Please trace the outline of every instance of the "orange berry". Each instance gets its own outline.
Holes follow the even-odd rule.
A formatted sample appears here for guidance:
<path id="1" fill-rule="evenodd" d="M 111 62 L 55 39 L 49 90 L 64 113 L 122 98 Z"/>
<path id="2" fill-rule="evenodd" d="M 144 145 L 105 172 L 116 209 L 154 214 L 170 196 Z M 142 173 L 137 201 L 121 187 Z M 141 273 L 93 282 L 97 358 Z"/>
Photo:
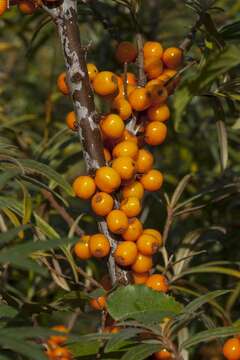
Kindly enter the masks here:
<path id="1" fill-rule="evenodd" d="M 113 149 L 112 155 L 116 158 L 116 157 L 125 156 L 130 157 L 134 159 L 137 157 L 138 152 L 138 148 L 137 144 L 132 141 L 126 141 L 126 140 L 117 144 Z"/>
<path id="2" fill-rule="evenodd" d="M 138 141 L 137 136 L 134 135 L 125 128 L 122 138 L 122 140 L 129 141 L 131 141 L 135 143 L 136 144 L 138 144 Z"/>
<path id="3" fill-rule="evenodd" d="M 157 238 L 159 245 L 160 247 L 162 244 L 162 236 L 160 232 L 154 229 L 148 228 L 149 229 L 144 229 L 143 232 L 143 234 L 148 234 L 153 236 Z"/>
<path id="4" fill-rule="evenodd" d="M 223 353 L 225 357 L 229 360 L 239 360 L 240 358 L 240 340 L 236 338 L 231 338 L 226 341 L 223 347 Z"/>
<path id="5" fill-rule="evenodd" d="M 127 227 L 126 231 L 122 234 L 122 238 L 127 241 L 137 241 L 137 240 L 142 233 L 143 231 L 143 227 L 141 222 L 137 217 L 129 219 L 128 229 Z"/>
<path id="6" fill-rule="evenodd" d="M 60 92 L 65 95 L 69 95 L 70 91 L 69 87 L 67 83 L 66 74 L 67 73 L 63 72 L 58 76 L 57 81 L 57 86 Z"/>
<path id="7" fill-rule="evenodd" d="M 143 175 L 140 181 L 143 186 L 145 190 L 153 192 L 154 191 L 158 191 L 161 187 L 163 183 L 163 176 L 161 172 L 157 170 L 153 169 L 147 173 Z"/>
<path id="8" fill-rule="evenodd" d="M 78 127 L 75 113 L 73 112 L 75 111 L 72 111 L 68 113 L 66 117 L 66 123 L 69 129 L 74 130 L 72 131 L 77 131 Z"/>
<path id="9" fill-rule="evenodd" d="M 141 284 L 145 284 L 149 277 L 149 273 L 148 272 L 142 273 L 136 273 L 134 272 L 132 273 L 134 284 L 140 285 Z"/>
<path id="10" fill-rule="evenodd" d="M 155 359 L 160 360 L 171 360 L 172 358 L 171 353 L 165 349 L 162 350 L 154 354 Z"/>
<path id="11" fill-rule="evenodd" d="M 117 245 L 117 247 L 114 253 L 114 257 L 117 264 L 121 266 L 128 266 L 132 265 L 135 261 L 137 257 L 138 251 L 137 253 L 137 248 L 135 243 L 130 241 L 125 241 Z"/>
<path id="12" fill-rule="evenodd" d="M 104 192 L 108 193 L 112 193 L 113 191 L 117 190 L 121 183 L 121 179 L 119 175 L 116 170 L 110 167 L 104 166 L 97 170 L 96 173 L 95 178 L 95 182 L 98 188 Z"/>
<path id="13" fill-rule="evenodd" d="M 119 116 L 116 114 L 110 114 L 104 118 L 101 122 L 101 128 L 105 136 L 112 139 L 117 139 L 122 136 L 124 129 L 124 123 L 120 116 Z"/>
<path id="14" fill-rule="evenodd" d="M 115 234 L 120 234 L 126 231 L 128 227 L 128 219 L 126 215 L 123 211 L 119 210 L 112 210 L 107 216 L 107 223 L 109 230 Z"/>
<path id="15" fill-rule="evenodd" d="M 106 162 L 110 162 L 111 160 L 111 155 L 110 151 L 106 148 L 104 148 L 104 157 Z"/>
<path id="16" fill-rule="evenodd" d="M 112 72 L 108 71 L 104 71 L 97 73 L 98 74 L 94 77 L 93 84 L 93 88 L 94 90 L 98 95 L 105 96 L 113 94 L 117 89 L 117 79 L 115 75 Z"/>
<path id="17" fill-rule="evenodd" d="M 74 248 L 74 251 L 77 257 L 83 260 L 86 260 L 91 258 L 92 256 L 89 245 L 90 240 L 90 236 L 86 235 L 85 235 L 81 237 L 79 242 L 77 242 Z"/>
<path id="18" fill-rule="evenodd" d="M 67 339 L 67 336 L 65 335 L 53 335 L 49 338 L 48 343 L 49 345 L 53 347 L 58 345 L 62 345 Z M 58 325 L 51 328 L 51 330 L 57 331 L 63 333 L 67 333 L 69 332 L 68 328 L 67 328 L 63 325 Z"/>
<path id="19" fill-rule="evenodd" d="M 152 268 L 153 264 L 152 257 L 143 255 L 144 254 L 139 253 L 137 256 L 136 260 L 132 266 L 132 270 L 136 273 L 145 273 L 149 271 Z"/>
<path id="20" fill-rule="evenodd" d="M 163 61 L 166 66 L 171 69 L 176 69 L 181 65 L 183 58 L 183 51 L 179 48 L 173 47 L 169 47 L 171 48 L 167 48 L 163 53 Z"/>
<path id="21" fill-rule="evenodd" d="M 137 51 L 135 47 L 132 43 L 127 41 L 122 41 L 124 42 L 119 43 L 117 48 L 116 51 L 116 59 L 117 59 L 119 63 L 127 63 L 134 62 L 137 56 Z"/>
<path id="22" fill-rule="evenodd" d="M 136 162 L 136 171 L 139 173 L 143 173 L 147 172 L 152 168 L 154 160 L 153 156 L 148 150 L 144 149 L 140 149 L 138 153 L 138 156 Z"/>
<path id="23" fill-rule="evenodd" d="M 116 170 L 120 176 L 122 180 L 131 180 L 135 173 L 135 163 L 131 157 L 130 157 L 121 156 L 113 160 L 112 164 L 112 168 Z"/>
<path id="24" fill-rule="evenodd" d="M 117 113 L 121 118 L 121 119 L 125 121 L 126 120 L 130 117 L 132 113 L 132 109 L 130 103 L 124 98 L 117 98 L 113 101 L 112 108 L 112 109 L 116 111 Z"/>
<path id="25" fill-rule="evenodd" d="M 62 360 L 62 358 L 66 358 L 70 359 L 71 358 L 71 354 L 69 350 L 65 347 L 59 347 L 55 348 L 52 352 L 52 355 L 55 360 Z"/>
<path id="26" fill-rule="evenodd" d="M 0 16 L 4 14 L 8 7 L 8 0 L 1 0 L 0 3 Z"/>
<path id="27" fill-rule="evenodd" d="M 154 84 L 156 85 L 147 86 L 147 91 L 150 99 L 152 107 L 153 105 L 157 105 L 165 103 L 168 97 L 168 93 L 166 88 L 161 84 Z"/>
<path id="28" fill-rule="evenodd" d="M 110 333 L 115 334 L 120 332 L 120 328 L 115 326 L 111 328 Z"/>
<path id="29" fill-rule="evenodd" d="M 76 196 L 81 198 L 84 199 L 88 199 L 92 197 L 96 190 L 96 186 L 94 180 L 89 176 L 80 176 L 76 178 L 73 184 L 73 189 L 74 191 Z"/>
<path id="30" fill-rule="evenodd" d="M 127 198 L 132 197 L 136 197 L 140 200 L 143 198 L 144 194 L 144 188 L 142 184 L 140 182 L 136 181 L 130 184 L 125 186 L 122 191 L 122 195 L 124 199 Z"/>
<path id="31" fill-rule="evenodd" d="M 136 86 L 137 84 L 137 80 L 135 74 L 131 73 L 132 72 L 127 72 L 126 81 L 128 85 L 131 85 Z M 122 83 L 123 82 L 124 82 L 125 77 L 124 74 L 121 74 Z"/>
<path id="32" fill-rule="evenodd" d="M 122 201 L 120 205 L 120 208 L 129 218 L 137 216 L 141 211 L 141 204 L 138 198 L 136 197 L 130 197 L 123 200 Z"/>
<path id="33" fill-rule="evenodd" d="M 36 9 L 36 6 L 33 4 L 34 3 L 28 0 L 21 0 L 19 4 L 18 5 L 19 10 L 24 14 L 30 15 L 34 13 Z"/>
<path id="34" fill-rule="evenodd" d="M 165 104 L 160 105 L 154 106 L 149 108 L 147 112 L 148 120 L 153 121 L 158 121 L 163 122 L 169 119 L 170 115 L 170 111 L 168 106 Z"/>
<path id="35" fill-rule="evenodd" d="M 146 85 L 146 89 L 151 89 L 152 87 L 158 85 L 156 86 L 162 85 L 162 83 L 159 79 L 158 77 L 157 79 L 155 79 L 148 81 Z"/>
<path id="36" fill-rule="evenodd" d="M 96 64 L 89 63 L 88 62 L 87 67 L 88 74 L 90 81 L 93 81 L 97 74 L 98 74 L 98 70 L 96 66 L 94 65 Z"/>
<path id="37" fill-rule="evenodd" d="M 162 73 L 158 78 L 157 80 L 163 84 L 164 84 L 174 77 L 177 73 L 177 71 L 172 69 L 164 69 Z"/>
<path id="38" fill-rule="evenodd" d="M 95 299 L 91 299 L 90 302 L 89 301 L 91 307 L 95 310 L 102 310 L 106 308 L 106 298 L 105 296 L 101 296 Z"/>
<path id="39" fill-rule="evenodd" d="M 133 90 L 129 96 L 129 101 L 132 108 L 137 111 L 143 111 L 147 109 L 151 104 L 151 95 L 147 89 L 145 88 L 135 88 L 137 89 Z"/>
<path id="40" fill-rule="evenodd" d="M 146 58 L 154 56 L 154 57 L 161 58 L 163 53 L 163 49 L 160 43 L 151 41 L 147 41 L 144 45 L 143 51 L 144 53 L 144 57 Z"/>
<path id="41" fill-rule="evenodd" d="M 104 257 L 108 255 L 110 251 L 110 245 L 108 240 L 103 234 L 99 233 L 94 235 L 93 234 L 90 238 L 89 243 L 90 250 L 93 256 L 99 258 L 100 258 Z"/>
<path id="42" fill-rule="evenodd" d="M 137 241 L 137 247 L 140 253 L 144 255 L 149 256 L 154 255 L 158 250 L 159 246 L 159 242 L 157 238 L 151 235 L 144 233 L 139 238 Z"/>
<path id="43" fill-rule="evenodd" d="M 144 69 L 149 79 L 155 79 L 159 77 L 162 74 L 163 70 L 163 65 L 162 60 L 156 57 L 146 57 L 144 61 Z"/>
<path id="44" fill-rule="evenodd" d="M 114 203 L 112 196 L 107 193 L 103 192 L 98 192 L 92 197 L 91 202 L 91 204 L 92 208 L 96 215 L 100 216 L 104 216 L 108 215 L 111 210 L 113 209 Z"/>
<path id="45" fill-rule="evenodd" d="M 166 125 L 162 122 L 157 121 L 153 121 L 147 124 L 145 131 L 145 139 L 146 143 L 150 145 L 155 146 L 162 144 L 166 138 L 167 134 L 167 129 Z"/>
<path id="46" fill-rule="evenodd" d="M 158 274 L 150 275 L 146 283 L 146 286 L 153 289 L 153 290 L 166 293 L 169 290 L 169 286 L 166 277 L 162 275 Z"/>

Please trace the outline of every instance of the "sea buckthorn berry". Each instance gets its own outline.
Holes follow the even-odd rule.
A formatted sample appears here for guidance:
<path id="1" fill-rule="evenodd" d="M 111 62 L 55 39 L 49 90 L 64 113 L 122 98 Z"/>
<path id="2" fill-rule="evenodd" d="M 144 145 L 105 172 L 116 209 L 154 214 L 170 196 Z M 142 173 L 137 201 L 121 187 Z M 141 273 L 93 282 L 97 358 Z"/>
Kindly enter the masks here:
<path id="1" fill-rule="evenodd" d="M 98 188 L 104 192 L 108 193 L 112 193 L 113 191 L 117 190 L 121 183 L 121 179 L 119 175 L 116 170 L 111 168 L 111 167 L 104 166 L 97 170 L 96 173 L 95 178 L 95 182 Z"/>
<path id="2" fill-rule="evenodd" d="M 101 310 L 105 309 L 106 305 L 106 298 L 105 296 L 101 296 L 95 299 L 91 299 L 89 303 L 91 307 L 95 310 Z"/>
<path id="3" fill-rule="evenodd" d="M 156 230 L 151 228 L 148 228 L 143 230 L 143 234 L 148 234 L 153 236 L 156 237 L 159 243 L 159 246 L 163 245 L 162 244 L 162 236 L 160 232 Z"/>
<path id="4" fill-rule="evenodd" d="M 168 81 L 174 77 L 177 73 L 177 71 L 172 69 L 164 69 L 162 73 L 158 78 L 157 80 L 159 81 L 163 84 L 167 83 Z"/>
<path id="5" fill-rule="evenodd" d="M 96 66 L 94 65 L 96 64 L 89 63 L 88 62 L 87 67 L 88 74 L 90 81 L 93 81 L 97 74 L 98 74 L 98 70 Z"/>
<path id="6" fill-rule="evenodd" d="M 132 113 L 132 109 L 130 103 L 124 98 L 118 98 L 114 100 L 112 105 L 112 109 L 116 111 L 117 113 L 121 118 L 121 119 L 125 121 L 126 120 L 130 117 Z"/>
<path id="7" fill-rule="evenodd" d="M 145 273 L 149 271 L 152 267 L 153 265 L 152 257 L 143 255 L 144 254 L 139 253 L 133 265 L 132 266 L 132 270 L 136 273 Z"/>
<path id="8" fill-rule="evenodd" d="M 90 249 L 89 243 L 90 241 L 90 236 L 86 235 L 85 235 L 81 237 L 79 242 L 77 242 L 74 248 L 74 251 L 77 257 L 83 260 L 86 260 L 91 258 L 92 256 Z"/>
<path id="9" fill-rule="evenodd" d="M 129 218 L 137 216 L 141 211 L 141 204 L 138 198 L 136 197 L 130 197 L 123 200 L 122 201 L 120 205 L 120 208 Z"/>
<path id="10" fill-rule="evenodd" d="M 145 88 L 135 88 L 137 89 L 133 90 L 129 96 L 129 101 L 132 108 L 137 111 L 143 111 L 147 109 L 151 104 L 151 95 L 149 91 Z"/>
<path id="11" fill-rule="evenodd" d="M 160 43 L 159 42 L 147 41 L 144 45 L 143 51 L 144 53 L 144 57 L 146 58 L 154 56 L 154 57 L 161 58 L 163 53 L 163 49 Z"/>
<path id="12" fill-rule="evenodd" d="M 166 66 L 171 69 L 176 69 L 181 65 L 183 58 L 183 51 L 179 48 L 173 47 L 169 47 L 171 48 L 167 48 L 163 53 L 163 61 Z"/>
<path id="13" fill-rule="evenodd" d="M 127 227 L 126 231 L 122 234 L 122 238 L 127 241 L 136 241 L 143 232 L 143 227 L 141 222 L 137 217 L 129 219 L 128 229 Z"/>
<path id="14" fill-rule="evenodd" d="M 111 327 L 110 333 L 115 334 L 120 332 L 122 330 L 118 327 L 114 326 L 115 327 Z"/>
<path id="15" fill-rule="evenodd" d="M 69 350 L 65 347 L 55 347 L 57 348 L 53 349 L 52 354 L 53 358 L 57 360 L 62 360 L 64 358 L 71 358 L 71 354 Z"/>
<path id="16" fill-rule="evenodd" d="M 171 360 L 172 358 L 172 356 L 170 352 L 165 349 L 162 350 L 154 354 L 155 359 L 160 360 Z"/>
<path id="17" fill-rule="evenodd" d="M 137 51 L 135 47 L 132 43 L 127 41 L 122 41 L 124 42 L 119 43 L 117 48 L 116 51 L 116 58 L 119 63 L 127 63 L 134 62 L 137 56 Z"/>
<path id="18" fill-rule="evenodd" d="M 144 194 L 144 188 L 142 184 L 140 182 L 136 181 L 130 184 L 125 186 L 122 191 L 122 195 L 124 199 L 131 197 L 136 197 L 140 200 L 143 198 Z"/>
<path id="19" fill-rule="evenodd" d="M 35 12 L 36 8 L 37 7 L 33 4 L 34 3 L 28 0 L 21 0 L 18 5 L 19 10 L 23 13 L 29 15 L 33 14 Z"/>
<path id="20" fill-rule="evenodd" d="M 66 74 L 67 73 L 63 72 L 58 76 L 57 81 L 57 86 L 60 92 L 65 95 L 69 95 L 70 91 L 69 87 L 67 83 Z"/>
<path id="21" fill-rule="evenodd" d="M 100 234 L 96 234 L 90 237 L 89 243 L 90 249 L 91 252 L 94 257 L 100 258 L 104 257 L 108 255 L 110 251 L 110 245 L 108 240 L 103 234 L 99 233 Z"/>
<path id="22" fill-rule="evenodd" d="M 8 0 L 1 0 L 0 3 L 0 16 L 2 16 L 7 9 L 8 7 Z"/>
<path id="23" fill-rule="evenodd" d="M 145 87 L 147 88 L 145 89 L 150 89 L 154 86 L 156 86 L 163 85 L 163 84 L 159 79 L 158 77 L 157 79 L 155 79 L 148 81 Z"/>
<path id="24" fill-rule="evenodd" d="M 103 216 L 103 217 L 109 214 L 109 212 L 113 209 L 114 203 L 112 196 L 107 193 L 103 192 L 98 192 L 92 197 L 91 201 L 91 205 L 93 210 L 95 214 L 99 216 Z"/>
<path id="25" fill-rule="evenodd" d="M 78 127 L 75 113 L 73 112 L 75 111 L 72 111 L 68 113 L 66 117 L 66 123 L 69 129 L 74 130 L 72 131 L 77 131 Z"/>
<path id="26" fill-rule="evenodd" d="M 137 253 L 137 248 L 135 243 L 130 241 L 125 241 L 119 244 L 118 244 L 114 254 L 114 257 L 117 264 L 121 266 L 128 266 L 132 265 L 135 261 L 137 257 L 138 251 Z"/>
<path id="27" fill-rule="evenodd" d="M 225 357 L 229 360 L 239 360 L 240 358 L 240 340 L 236 338 L 231 338 L 226 341 L 223 347 L 223 353 Z"/>
<path id="28" fill-rule="evenodd" d="M 106 148 L 104 148 L 104 157 L 106 162 L 110 162 L 111 160 L 111 155 L 110 151 Z"/>
<path id="29" fill-rule="evenodd" d="M 74 191 L 76 196 L 81 198 L 84 199 L 88 199 L 92 197 L 96 190 L 96 186 L 94 180 L 89 176 L 80 176 L 76 178 L 73 184 L 73 189 Z"/>
<path id="30" fill-rule="evenodd" d="M 155 106 L 149 108 L 147 112 L 148 120 L 151 121 L 158 121 L 163 122 L 168 120 L 170 116 L 170 112 L 169 108 L 167 104 L 164 104 Z"/>
<path id="31" fill-rule="evenodd" d="M 110 95 L 116 92 L 118 86 L 117 83 L 117 79 L 115 75 L 112 72 L 108 71 L 101 71 L 103 72 L 99 72 L 95 77 L 93 81 L 93 88 L 95 92 L 99 95 L 104 96 Z"/>
<path id="32" fill-rule="evenodd" d="M 107 216 L 107 223 L 109 230 L 115 234 L 121 234 L 127 230 L 128 226 L 128 219 L 126 215 L 123 211 L 119 210 L 112 210 Z"/>
<path id="33" fill-rule="evenodd" d="M 149 79 L 155 79 L 157 78 L 162 74 L 163 70 L 163 64 L 161 60 L 161 59 L 154 57 L 147 57 L 149 58 L 145 58 L 144 65 L 144 69 Z"/>
<path id="34" fill-rule="evenodd" d="M 159 105 L 165 103 L 168 97 L 168 93 L 166 88 L 161 84 L 155 84 L 157 85 L 148 86 L 147 89 L 148 95 L 150 99 L 151 103 L 152 106 L 157 105 Z"/>
<path id="35" fill-rule="evenodd" d="M 119 116 L 116 114 L 110 114 L 104 118 L 101 122 L 101 128 L 105 136 L 112 139 L 117 139 L 122 136 L 124 129 L 124 123 L 120 116 Z"/>
<path id="36" fill-rule="evenodd" d="M 116 170 L 120 176 L 122 180 L 131 180 L 135 173 L 135 163 L 131 157 L 130 157 L 121 156 L 113 160 L 112 164 L 112 168 Z"/>
<path id="37" fill-rule="evenodd" d="M 154 191 L 158 191 L 161 187 L 163 183 L 163 176 L 161 172 L 157 170 L 153 169 L 154 170 L 151 170 L 147 173 L 143 175 L 140 181 L 143 186 L 145 190 L 153 192 Z"/>
<path id="38" fill-rule="evenodd" d="M 126 77 L 126 82 L 129 86 L 130 85 L 136 86 L 137 84 L 137 80 L 135 74 L 131 73 L 132 72 L 127 72 Z M 126 75 L 122 74 L 121 75 L 122 82 L 124 82 L 125 78 L 125 76 Z"/>
<path id="39" fill-rule="evenodd" d="M 138 141 L 137 136 L 134 135 L 125 128 L 122 138 L 122 140 L 129 141 L 131 141 L 135 143 L 136 144 L 138 144 Z"/>
<path id="40" fill-rule="evenodd" d="M 146 143 L 150 145 L 155 146 L 162 144 L 166 138 L 167 134 L 167 129 L 166 125 L 162 122 L 156 121 L 152 121 L 154 122 L 150 122 L 146 127 L 145 134 L 145 139 Z"/>
<path id="41" fill-rule="evenodd" d="M 130 157 L 134 159 L 137 157 L 138 152 L 138 148 L 137 144 L 132 141 L 126 141 L 126 140 L 117 144 L 114 148 L 112 153 L 113 157 L 117 157 L 124 156 Z"/>
<path id="42" fill-rule="evenodd" d="M 138 285 L 145 284 L 149 277 L 149 272 L 141 273 L 136 273 L 134 272 L 132 273 L 134 284 Z"/>
<path id="43" fill-rule="evenodd" d="M 147 172 L 152 168 L 154 160 L 153 156 L 148 150 L 144 149 L 140 149 L 138 153 L 138 156 L 136 160 L 136 171 L 139 173 L 143 173 Z"/>
<path id="44" fill-rule="evenodd" d="M 65 335 L 53 335 L 49 338 L 48 343 L 51 346 L 61 345 L 67 340 L 67 336 Z M 68 328 L 67 328 L 63 325 L 59 325 L 52 327 L 51 330 L 56 331 L 63 333 L 67 333 L 69 332 Z"/>
<path id="45" fill-rule="evenodd" d="M 166 293 L 169 289 L 169 286 L 166 277 L 160 274 L 156 274 L 149 276 L 149 277 L 146 283 L 146 286 L 153 289 L 153 290 Z"/>
<path id="46" fill-rule="evenodd" d="M 157 238 L 151 235 L 143 233 L 139 238 L 137 241 L 137 245 L 138 251 L 142 254 L 147 256 L 151 256 L 155 254 L 158 250 L 159 246 L 159 242 Z"/>

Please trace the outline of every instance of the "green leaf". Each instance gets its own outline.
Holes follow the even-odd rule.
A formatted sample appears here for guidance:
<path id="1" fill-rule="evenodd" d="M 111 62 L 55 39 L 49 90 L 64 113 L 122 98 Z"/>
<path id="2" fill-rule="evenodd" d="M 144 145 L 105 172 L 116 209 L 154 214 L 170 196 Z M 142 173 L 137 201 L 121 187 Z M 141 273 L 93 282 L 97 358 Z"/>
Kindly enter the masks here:
<path id="1" fill-rule="evenodd" d="M 47 358 L 43 351 L 42 346 L 40 345 L 36 345 L 29 342 L 24 342 L 16 340 L 16 339 L 9 336 L 2 336 L 4 337 L 0 337 L 0 346 L 4 349 L 9 349 L 15 352 L 25 356 L 29 359 L 38 360 L 46 360 Z"/>
<path id="2" fill-rule="evenodd" d="M 1 246 L 10 242 L 16 238 L 20 232 L 29 228 L 31 227 L 28 225 L 23 225 L 25 226 L 20 226 L 10 230 L 4 233 L 1 233 L 0 236 L 0 246 Z"/>
<path id="3" fill-rule="evenodd" d="M 142 344 L 134 347 L 126 353 L 124 355 L 121 359 L 122 360 L 142 360 L 147 358 L 154 353 L 160 350 L 161 346 L 160 344 Z"/>
<path id="4" fill-rule="evenodd" d="M 97 354 L 101 346 L 101 342 L 99 341 L 94 340 L 92 341 L 81 341 L 68 345 L 68 347 L 71 352 L 74 356 L 75 357 L 82 356 L 86 356 L 93 355 Z"/>
<path id="5" fill-rule="evenodd" d="M 240 20 L 233 22 L 229 24 L 223 26 L 219 31 L 219 33 L 222 35 L 220 36 L 226 40 L 239 40 L 240 36 Z"/>
<path id="6" fill-rule="evenodd" d="M 195 312 L 204 305 L 204 304 L 209 302 L 217 297 L 224 295 L 232 291 L 228 290 L 218 290 L 216 291 L 210 292 L 201 296 L 200 296 L 196 299 L 195 299 L 186 306 L 185 305 L 184 312 L 188 312 L 190 313 Z"/>
<path id="7" fill-rule="evenodd" d="M 179 183 L 173 194 L 172 198 L 171 199 L 170 205 L 173 209 L 176 206 L 180 198 L 189 182 L 192 176 L 190 175 L 186 175 Z"/>
<path id="8" fill-rule="evenodd" d="M 155 323 L 160 321 L 163 317 L 176 315 L 181 312 L 182 306 L 172 297 L 162 293 L 157 292 L 143 285 L 130 285 L 125 287 L 119 288 L 110 295 L 109 295 L 107 303 L 107 307 L 110 314 L 115 320 L 131 319 L 135 319 L 147 323 L 151 322 Z"/>
<path id="9" fill-rule="evenodd" d="M 0 304 L 0 319 L 3 318 L 12 318 L 16 316 L 18 312 L 16 309 L 6 304 Z"/>
<path id="10" fill-rule="evenodd" d="M 235 277 L 239 279 L 240 279 L 240 271 L 237 270 L 224 267 L 216 266 L 211 266 L 207 267 L 196 266 L 198 267 L 188 269 L 177 276 L 176 275 L 175 280 L 184 276 L 192 274 L 209 273 L 214 273 L 223 274 Z"/>
<path id="11" fill-rule="evenodd" d="M 22 216 L 23 212 L 22 204 L 17 200 L 14 198 L 6 196 L 0 196 L 0 207 L 1 209 L 6 208 L 8 208 L 14 212 L 15 212 L 20 216 Z"/>
<path id="12" fill-rule="evenodd" d="M 140 329 L 128 328 L 126 329 L 122 329 L 120 332 L 113 335 L 112 336 L 107 343 L 104 350 L 105 353 L 113 352 L 118 350 L 126 344 L 126 340 L 129 340 L 134 337 L 142 331 Z"/>
<path id="13" fill-rule="evenodd" d="M 47 222 L 38 215 L 35 213 L 34 212 L 34 217 L 36 221 L 37 226 L 41 231 L 43 234 L 50 238 L 56 238 L 56 239 L 60 237 L 58 233 L 56 232 L 54 228 L 50 226 Z"/>

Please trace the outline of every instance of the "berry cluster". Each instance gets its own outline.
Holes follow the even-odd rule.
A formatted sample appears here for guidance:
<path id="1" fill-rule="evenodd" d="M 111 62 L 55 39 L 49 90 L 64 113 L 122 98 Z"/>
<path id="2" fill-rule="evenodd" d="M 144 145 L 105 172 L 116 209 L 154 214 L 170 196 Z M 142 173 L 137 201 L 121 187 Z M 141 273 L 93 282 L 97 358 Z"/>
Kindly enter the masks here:
<path id="1" fill-rule="evenodd" d="M 47 349 L 46 353 L 47 355 L 50 360 L 71 360 L 72 358 L 71 354 L 67 347 L 63 345 L 65 343 L 67 339 L 67 335 L 62 334 L 64 333 L 68 334 L 69 330 L 66 327 L 62 325 L 57 325 L 59 326 L 55 326 L 50 330 L 52 330 L 63 333 L 60 335 L 54 335 L 49 338 L 47 342 Z"/>

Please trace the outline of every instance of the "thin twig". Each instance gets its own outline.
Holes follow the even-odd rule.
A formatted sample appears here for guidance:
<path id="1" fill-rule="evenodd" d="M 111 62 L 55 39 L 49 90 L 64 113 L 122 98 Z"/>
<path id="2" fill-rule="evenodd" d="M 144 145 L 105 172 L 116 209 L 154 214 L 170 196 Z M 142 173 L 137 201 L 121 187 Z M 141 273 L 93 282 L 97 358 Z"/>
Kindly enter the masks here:
<path id="1" fill-rule="evenodd" d="M 138 86 L 143 87 L 145 86 L 146 82 L 146 76 L 144 70 L 144 62 L 143 45 L 144 47 L 143 37 L 141 33 L 139 31 L 136 35 L 137 50 L 138 52 L 137 60 L 138 74 Z"/>

